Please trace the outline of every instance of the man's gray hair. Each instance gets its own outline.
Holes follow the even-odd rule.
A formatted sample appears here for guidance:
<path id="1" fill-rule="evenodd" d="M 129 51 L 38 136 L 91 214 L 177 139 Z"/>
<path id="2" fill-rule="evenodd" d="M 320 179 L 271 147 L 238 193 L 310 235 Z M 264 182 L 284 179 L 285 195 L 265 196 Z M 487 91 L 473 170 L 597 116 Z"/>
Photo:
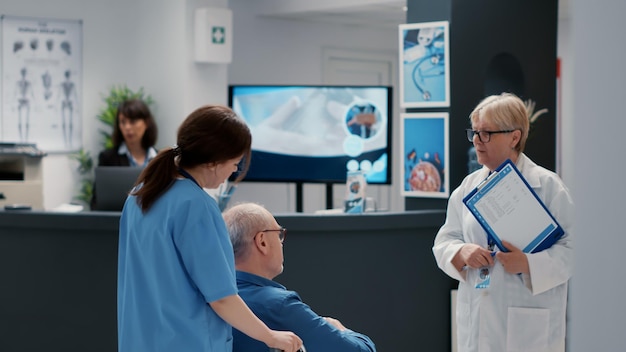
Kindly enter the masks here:
<path id="1" fill-rule="evenodd" d="M 268 211 L 262 205 L 255 203 L 241 203 L 231 207 L 224 212 L 223 215 L 233 248 L 235 259 L 245 258 L 248 254 L 254 235 L 259 231 L 263 230 L 268 224 Z"/>

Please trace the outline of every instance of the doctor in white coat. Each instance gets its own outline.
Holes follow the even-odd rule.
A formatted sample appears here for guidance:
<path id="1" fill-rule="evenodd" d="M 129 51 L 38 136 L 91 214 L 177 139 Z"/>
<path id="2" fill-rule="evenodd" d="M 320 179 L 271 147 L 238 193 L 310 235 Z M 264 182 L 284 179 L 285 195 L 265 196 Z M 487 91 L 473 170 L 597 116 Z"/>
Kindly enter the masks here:
<path id="1" fill-rule="evenodd" d="M 478 161 L 484 167 L 467 176 L 449 199 L 446 221 L 438 232 L 434 242 L 433 252 L 439 267 L 449 276 L 459 281 L 456 306 L 457 340 L 459 352 L 493 352 L 516 351 L 551 352 L 565 350 L 566 314 L 568 282 L 572 275 L 573 253 L 572 227 L 574 212 L 574 205 L 568 190 L 556 174 L 536 164 L 522 153 L 529 133 L 529 121 L 524 103 L 515 95 L 504 93 L 484 98 L 470 115 L 472 129 L 467 132 L 468 138 L 474 143 Z M 500 252 L 489 243 L 486 233 L 461 200 L 506 159 L 511 159 L 536 193 L 566 232 L 553 246 L 540 252 L 531 254 L 525 253 L 508 242 L 502 242 L 511 252 Z"/>

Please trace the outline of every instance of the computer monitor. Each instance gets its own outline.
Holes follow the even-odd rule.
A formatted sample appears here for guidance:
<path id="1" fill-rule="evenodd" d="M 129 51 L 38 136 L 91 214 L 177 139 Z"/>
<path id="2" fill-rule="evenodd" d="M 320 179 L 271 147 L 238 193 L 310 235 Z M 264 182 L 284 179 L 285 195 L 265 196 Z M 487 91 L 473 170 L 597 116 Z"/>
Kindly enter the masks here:
<path id="1" fill-rule="evenodd" d="M 93 210 L 104 211 L 121 211 L 128 195 L 133 186 L 143 169 L 139 167 L 113 166 L 99 166 L 95 168 L 95 191 L 97 196 L 97 200 Z"/>

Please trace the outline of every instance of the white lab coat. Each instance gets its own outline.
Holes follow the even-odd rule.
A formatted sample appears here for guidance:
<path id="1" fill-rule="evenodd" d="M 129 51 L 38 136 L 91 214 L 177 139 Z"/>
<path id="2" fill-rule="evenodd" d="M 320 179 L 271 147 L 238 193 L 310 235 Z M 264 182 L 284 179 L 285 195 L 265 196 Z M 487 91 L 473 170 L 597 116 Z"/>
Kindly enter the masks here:
<path id="1" fill-rule="evenodd" d="M 487 235 L 461 200 L 483 180 L 487 177 L 489 170 L 485 167 L 467 176 L 449 199 L 446 221 L 437 234 L 434 243 L 433 252 L 439 267 L 450 277 L 459 280 L 456 307 L 457 337 L 459 352 L 502 352 L 506 351 L 561 352 L 565 350 L 566 316 L 568 281 L 572 275 L 573 255 L 572 227 L 574 214 L 574 205 L 568 190 L 556 174 L 538 165 L 521 153 L 516 165 L 529 184 L 564 229 L 565 233 L 561 239 L 551 247 L 541 252 L 527 255 L 531 275 L 508 274 L 497 260 L 491 271 L 490 287 L 481 289 L 475 288 L 479 273 L 477 269 L 471 269 L 460 272 L 451 264 L 452 259 L 464 243 L 474 243 L 487 247 Z"/>

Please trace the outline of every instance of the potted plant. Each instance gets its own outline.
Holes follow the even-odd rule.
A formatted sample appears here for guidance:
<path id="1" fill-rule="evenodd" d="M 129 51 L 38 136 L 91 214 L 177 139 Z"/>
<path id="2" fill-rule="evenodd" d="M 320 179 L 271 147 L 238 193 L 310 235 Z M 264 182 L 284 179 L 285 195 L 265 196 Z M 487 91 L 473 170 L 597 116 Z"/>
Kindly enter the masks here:
<path id="1" fill-rule="evenodd" d="M 102 97 L 105 104 L 96 117 L 105 127 L 98 129 L 102 138 L 101 148 L 104 149 L 112 148 L 113 144 L 112 140 L 113 126 L 114 126 L 118 107 L 121 102 L 130 99 L 141 99 L 150 107 L 154 102 L 151 96 L 145 94 L 143 88 L 139 88 L 136 92 L 124 85 L 114 86 L 109 90 L 108 94 Z M 73 198 L 88 206 L 90 204 L 93 194 L 94 176 L 93 174 L 94 162 L 90 152 L 82 148 L 76 153 L 69 156 L 78 162 L 77 170 L 81 177 L 81 183 L 78 194 Z"/>
<path id="2" fill-rule="evenodd" d="M 535 107 L 536 103 L 531 99 L 529 99 L 525 101 L 524 102 L 526 108 L 527 116 L 529 120 L 529 137 L 527 138 L 530 138 L 534 129 L 534 124 L 539 117 L 544 114 L 548 112 L 548 109 L 546 108 L 541 109 L 537 111 L 535 111 Z"/>

